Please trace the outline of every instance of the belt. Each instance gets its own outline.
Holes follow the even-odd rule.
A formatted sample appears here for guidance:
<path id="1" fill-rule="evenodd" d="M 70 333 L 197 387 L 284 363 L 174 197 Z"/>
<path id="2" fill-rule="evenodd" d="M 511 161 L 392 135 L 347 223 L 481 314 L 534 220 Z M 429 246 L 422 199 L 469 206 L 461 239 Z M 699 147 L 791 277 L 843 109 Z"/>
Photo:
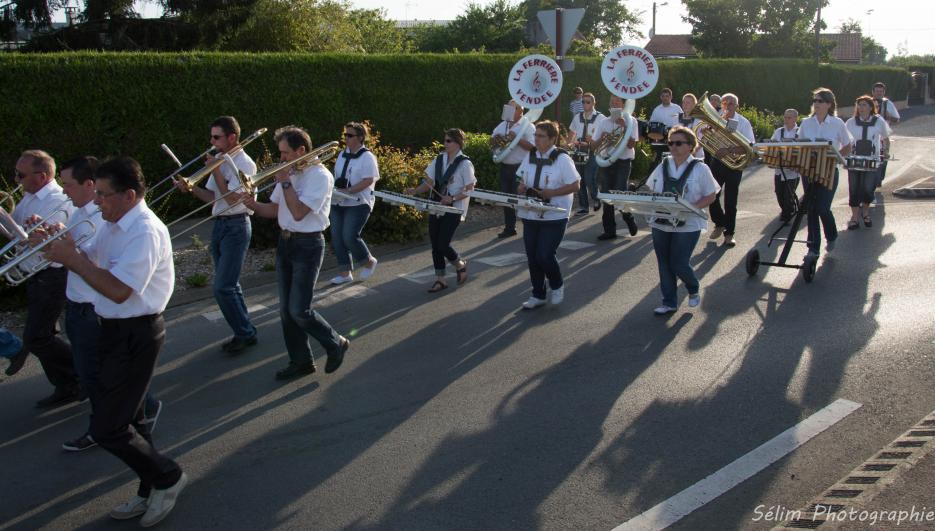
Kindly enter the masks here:
<path id="1" fill-rule="evenodd" d="M 285 240 L 293 239 L 312 238 L 321 237 L 321 231 L 309 232 L 297 232 L 286 230 L 281 230 L 280 237 Z"/>
<path id="2" fill-rule="evenodd" d="M 107 318 L 101 317 L 101 321 L 111 323 L 121 323 L 144 322 L 156 320 L 162 316 L 161 312 L 156 314 L 152 314 L 132 317 L 118 318 Z"/>
<path id="3" fill-rule="evenodd" d="M 248 214 L 244 213 L 240 213 L 240 214 L 227 215 L 223 215 L 215 216 L 219 219 L 233 219 L 246 217 Z"/>

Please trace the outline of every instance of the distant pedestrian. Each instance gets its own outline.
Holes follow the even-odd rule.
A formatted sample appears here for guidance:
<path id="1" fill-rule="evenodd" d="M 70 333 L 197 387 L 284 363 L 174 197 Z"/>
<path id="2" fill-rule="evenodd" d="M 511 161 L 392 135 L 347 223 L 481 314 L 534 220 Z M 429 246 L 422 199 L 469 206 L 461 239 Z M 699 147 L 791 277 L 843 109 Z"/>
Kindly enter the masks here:
<path id="1" fill-rule="evenodd" d="M 574 116 L 583 112 L 584 108 L 583 99 L 584 91 L 582 87 L 575 87 L 573 90 L 574 98 L 569 105 L 570 113 Z"/>

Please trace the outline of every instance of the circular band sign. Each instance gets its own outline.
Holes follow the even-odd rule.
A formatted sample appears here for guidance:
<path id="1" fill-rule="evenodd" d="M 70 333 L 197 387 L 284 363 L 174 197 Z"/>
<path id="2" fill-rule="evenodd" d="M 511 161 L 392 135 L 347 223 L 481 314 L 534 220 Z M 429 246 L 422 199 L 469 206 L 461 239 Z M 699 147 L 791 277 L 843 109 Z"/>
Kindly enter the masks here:
<path id="1" fill-rule="evenodd" d="M 553 59 L 543 55 L 536 54 L 527 56 L 519 60 L 513 67 L 508 79 L 508 87 L 511 97 L 523 106 L 529 108 L 544 108 L 556 100 L 562 87 L 563 77 L 560 67 Z"/>
<path id="2" fill-rule="evenodd" d="M 624 45 L 612 50 L 605 55 L 601 67 L 602 80 L 607 88 L 614 94 L 621 97 L 631 99 L 637 99 L 649 94 L 658 83 L 659 73 L 658 63 L 652 54 L 641 48 L 634 46 Z"/>

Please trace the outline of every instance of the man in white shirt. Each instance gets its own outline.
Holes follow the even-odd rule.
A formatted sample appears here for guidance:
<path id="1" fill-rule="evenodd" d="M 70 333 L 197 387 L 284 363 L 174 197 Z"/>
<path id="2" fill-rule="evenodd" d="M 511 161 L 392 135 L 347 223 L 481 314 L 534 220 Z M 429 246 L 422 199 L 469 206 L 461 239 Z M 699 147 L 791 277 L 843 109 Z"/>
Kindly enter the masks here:
<path id="1" fill-rule="evenodd" d="M 230 206 L 232 202 L 221 198 L 230 192 L 242 189 L 238 171 L 249 177 L 256 173 L 256 164 L 239 145 L 241 127 L 233 116 L 221 116 L 210 124 L 210 141 L 218 153 L 206 156 L 206 163 L 210 164 L 224 155 L 229 153 L 237 168 L 233 168 L 226 162 L 215 168 L 206 181 L 205 188 L 193 187 L 189 189 L 180 181 L 175 185 L 184 192 L 190 192 L 206 203 L 214 202 L 211 213 L 215 218 L 210 245 L 210 250 L 215 268 L 213 287 L 214 295 L 223 316 L 233 332 L 233 337 L 222 345 L 222 350 L 231 353 L 238 353 L 257 343 L 257 330 L 250 319 L 239 279 L 252 234 L 251 211 L 242 205 Z"/>
<path id="2" fill-rule="evenodd" d="M 58 320 L 64 308 L 67 272 L 58 264 L 53 264 L 31 277 L 26 283 L 27 303 L 27 315 L 23 335 L 23 347 L 10 361 L 6 374 L 13 375 L 21 369 L 30 351 L 37 356 L 49 381 L 55 388 L 51 395 L 37 402 L 37 408 L 49 407 L 85 398 L 76 376 L 70 346 L 59 337 Z M 24 229 L 41 220 L 44 224 L 67 223 L 74 209 L 61 187 L 55 182 L 56 163 L 48 153 L 40 150 L 27 150 L 22 153 L 16 164 L 15 175 L 18 182 L 22 185 L 24 194 L 12 213 L 13 220 Z M 31 267 L 42 261 L 40 257 L 35 255 L 24 263 L 24 267 Z"/>
<path id="3" fill-rule="evenodd" d="M 651 165 L 650 172 L 656 167 L 668 151 L 668 146 L 666 145 L 667 131 L 672 127 L 679 124 L 679 118 L 683 111 L 679 105 L 672 103 L 673 93 L 671 89 L 667 87 L 660 90 L 660 99 L 661 103 L 655 107 L 650 116 L 650 124 L 654 123 L 660 123 L 665 125 L 666 131 L 664 138 L 657 142 L 653 142 L 651 147 L 654 153 L 654 157 Z"/>
<path id="4" fill-rule="evenodd" d="M 520 139 L 517 144 L 499 164 L 500 191 L 505 193 L 516 194 L 517 187 L 516 173 L 520 165 L 534 147 L 534 126 L 526 121 L 521 121 L 523 114 L 523 108 L 515 101 L 511 100 L 507 105 L 514 107 L 514 113 L 510 121 L 503 121 L 492 131 L 491 143 L 507 139 L 511 140 L 520 134 Z M 498 234 L 498 238 L 506 238 L 516 235 L 516 212 L 513 208 L 504 207 L 504 215 L 505 223 L 504 230 Z"/>
<path id="5" fill-rule="evenodd" d="M 619 158 L 609 166 L 600 170 L 600 189 L 605 193 L 613 190 L 622 191 L 629 191 L 629 179 L 632 169 L 632 163 L 635 156 L 635 144 L 639 139 L 637 122 L 636 118 L 623 114 L 624 100 L 620 97 L 615 95 L 610 98 L 611 114 L 600 120 L 591 141 L 592 148 L 596 148 L 605 135 L 616 134 L 625 135 L 629 123 L 630 127 L 630 137 L 622 140 L 626 146 Z M 603 203 L 602 222 L 603 231 L 597 238 L 601 240 L 616 239 L 615 207 L 611 204 Z M 630 236 L 635 236 L 638 230 L 633 214 L 621 212 L 623 220 L 627 224 Z"/>
<path id="6" fill-rule="evenodd" d="M 576 151 L 590 153 L 590 142 L 603 115 L 595 109 L 595 96 L 590 92 L 583 95 L 582 102 L 584 111 L 574 115 L 569 127 L 568 139 L 570 146 L 574 147 Z M 589 156 L 586 164 L 575 164 L 582 178 L 579 193 L 579 209 L 576 214 L 583 215 L 588 213 L 589 203 L 589 196 L 594 203 L 594 211 L 601 209 L 601 203 L 597 198 L 598 193 L 596 180 L 597 168 L 596 158 Z"/>
<path id="7" fill-rule="evenodd" d="M 730 148 L 722 148 L 713 156 L 711 167 L 715 179 L 722 188 L 714 202 L 709 207 L 710 216 L 715 226 L 708 238 L 717 239 L 723 234 L 725 247 L 731 248 L 736 245 L 735 232 L 739 187 L 742 177 L 742 170 L 733 170 L 720 161 L 732 152 L 737 152 L 743 149 L 739 145 Z M 722 116 L 725 120 L 736 121 L 737 125 L 736 131 L 750 143 L 756 142 L 751 122 L 737 111 L 739 104 L 739 98 L 731 92 L 723 95 L 721 99 L 722 109 Z M 722 194 L 724 201 L 723 209 L 720 200 Z"/>
<path id="8" fill-rule="evenodd" d="M 71 237 L 66 236 L 47 247 L 46 257 L 60 263 L 79 276 L 97 293 L 93 307 L 101 322 L 100 340 L 98 344 L 99 374 L 90 434 L 98 444 L 125 462 L 141 479 L 136 495 L 110 512 L 111 517 L 122 520 L 142 516 L 141 525 L 147 528 L 163 520 L 172 510 L 188 479 L 177 463 L 156 450 L 148 433 L 141 433 L 132 426 L 142 418 L 141 404 L 150 385 L 157 359 L 166 337 L 165 324 L 162 314 L 174 289 L 175 274 L 169 233 L 162 221 L 145 204 L 145 179 L 138 163 L 129 157 L 119 157 L 103 163 L 96 172 L 95 190 L 102 217 L 107 223 L 101 228 L 87 254 L 78 251 Z"/>
<path id="9" fill-rule="evenodd" d="M 892 101 L 885 97 L 886 91 L 886 85 L 882 82 L 876 82 L 873 86 L 872 91 L 872 95 L 877 104 L 878 112 L 891 127 L 895 126 L 900 120 L 900 116 L 896 107 Z M 884 159 L 881 163 L 879 172 L 877 174 L 876 188 L 880 187 L 885 176 L 888 160 Z M 888 144 L 887 151 L 890 151 Z M 888 143 L 892 141 L 888 139 Z"/>
<path id="10" fill-rule="evenodd" d="M 334 176 L 320 163 L 314 162 L 301 169 L 291 169 L 275 174 L 276 186 L 268 203 L 260 203 L 251 197 L 244 196 L 245 205 L 263 217 L 277 219 L 281 229 L 276 256 L 276 268 L 279 291 L 281 324 L 290 361 L 288 366 L 275 374 L 278 380 L 288 380 L 311 374 L 317 370 L 309 343 L 309 336 L 314 337 L 326 351 L 327 357 L 325 372 L 330 374 L 340 368 L 350 342 L 338 333 L 312 306 L 315 286 L 323 259 L 324 247 L 323 231 L 328 227 Z M 276 131 L 275 137 L 283 163 L 293 161 L 311 151 L 311 141 L 307 132 L 299 127 L 287 126 Z"/>

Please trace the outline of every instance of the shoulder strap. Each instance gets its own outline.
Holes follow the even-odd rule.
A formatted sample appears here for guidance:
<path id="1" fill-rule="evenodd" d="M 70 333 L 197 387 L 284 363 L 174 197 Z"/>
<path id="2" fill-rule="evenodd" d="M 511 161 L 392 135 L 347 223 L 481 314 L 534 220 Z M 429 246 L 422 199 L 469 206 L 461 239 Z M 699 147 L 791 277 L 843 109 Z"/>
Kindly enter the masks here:
<path id="1" fill-rule="evenodd" d="M 684 190 L 685 183 L 699 160 L 693 157 L 677 179 L 672 179 L 669 174 L 668 161 L 669 157 L 663 160 L 664 167 L 663 168 L 664 184 L 663 191 L 675 193 L 677 195 L 682 195 Z"/>
<path id="2" fill-rule="evenodd" d="M 435 174 L 436 178 L 436 186 L 438 190 L 443 186 L 447 186 L 447 184 L 450 180 L 453 174 L 461 163 L 466 160 L 471 160 L 467 156 L 462 154 L 456 157 L 449 165 L 443 174 L 441 170 L 443 156 L 441 153 L 436 159 L 436 170 Z"/>

